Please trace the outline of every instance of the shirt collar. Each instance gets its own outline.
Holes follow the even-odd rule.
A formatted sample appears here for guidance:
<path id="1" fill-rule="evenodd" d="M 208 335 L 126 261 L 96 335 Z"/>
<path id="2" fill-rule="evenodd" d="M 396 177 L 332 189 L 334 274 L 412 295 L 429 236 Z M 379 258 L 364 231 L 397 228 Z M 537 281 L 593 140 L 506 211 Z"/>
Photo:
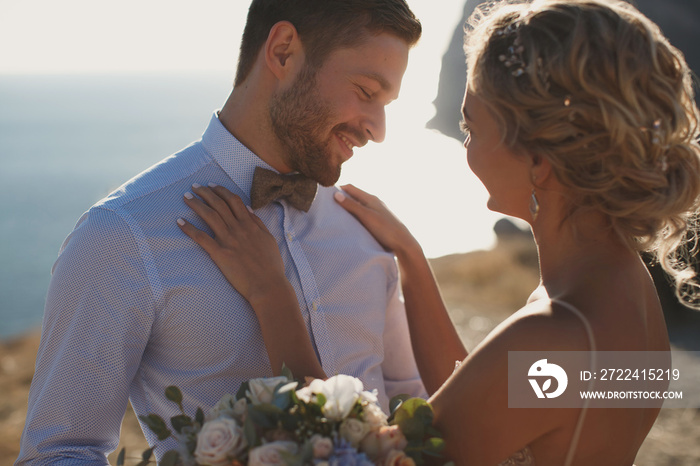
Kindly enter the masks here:
<path id="1" fill-rule="evenodd" d="M 219 119 L 217 110 L 213 115 L 207 128 L 202 136 L 202 145 L 238 187 L 249 197 L 255 168 L 259 166 L 277 172 L 277 171 L 251 151 L 233 136 L 223 125 Z"/>

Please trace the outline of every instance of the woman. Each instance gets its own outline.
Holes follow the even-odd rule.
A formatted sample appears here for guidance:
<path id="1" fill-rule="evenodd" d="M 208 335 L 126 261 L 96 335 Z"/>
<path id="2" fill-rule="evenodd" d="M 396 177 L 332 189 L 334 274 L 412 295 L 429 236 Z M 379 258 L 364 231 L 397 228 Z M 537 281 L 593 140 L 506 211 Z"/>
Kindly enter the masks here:
<path id="1" fill-rule="evenodd" d="M 631 465 L 660 408 L 628 409 L 508 409 L 508 351 L 669 351 L 669 343 L 659 299 L 639 252 L 651 251 L 676 281 L 678 293 L 688 301 L 693 299 L 692 273 L 675 251 L 693 225 L 700 192 L 700 147 L 698 143 L 698 112 L 693 100 L 690 74 L 682 55 L 670 45 L 653 23 L 624 2 L 593 0 L 541 0 L 530 4 L 508 5 L 475 14 L 467 43 L 469 79 L 462 109 L 469 166 L 490 192 L 488 208 L 529 222 L 538 246 L 542 282 L 524 307 L 509 317 L 468 355 L 451 323 L 429 266 L 416 240 L 379 200 L 349 185 L 335 196 L 340 204 L 358 218 L 383 246 L 397 255 L 416 360 L 435 411 L 435 424 L 445 435 L 448 456 L 458 464 Z M 283 360 L 298 374 L 325 377 L 309 342 L 289 341 L 289 325 L 301 325 L 295 296 L 285 278 L 282 265 L 264 225 L 237 198 L 221 187 L 195 189 L 200 198 L 186 201 L 214 229 L 215 241 L 186 222 L 181 228 L 210 254 L 232 284 L 249 300 L 259 318 L 273 367 L 280 368 Z M 295 352 L 297 360 L 283 359 Z"/>

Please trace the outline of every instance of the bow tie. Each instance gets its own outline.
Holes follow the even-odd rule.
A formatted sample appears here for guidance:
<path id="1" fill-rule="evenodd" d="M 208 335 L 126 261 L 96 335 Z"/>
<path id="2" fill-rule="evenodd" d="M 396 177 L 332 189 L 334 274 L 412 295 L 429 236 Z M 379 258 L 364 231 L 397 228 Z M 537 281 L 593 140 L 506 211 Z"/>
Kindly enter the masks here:
<path id="1" fill-rule="evenodd" d="M 285 199 L 294 207 L 307 213 L 315 197 L 317 189 L 317 182 L 301 174 L 283 175 L 261 167 L 256 166 L 250 195 L 252 209 L 257 209 L 262 207 L 277 199 Z"/>

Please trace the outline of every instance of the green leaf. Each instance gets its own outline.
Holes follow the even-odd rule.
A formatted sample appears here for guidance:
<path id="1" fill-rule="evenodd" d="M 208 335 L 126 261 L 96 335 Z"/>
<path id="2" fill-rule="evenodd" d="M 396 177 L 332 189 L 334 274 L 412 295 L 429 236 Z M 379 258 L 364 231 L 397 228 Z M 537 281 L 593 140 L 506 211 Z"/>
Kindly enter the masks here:
<path id="1" fill-rule="evenodd" d="M 148 461 L 151 457 L 153 453 L 154 449 L 155 448 L 149 448 L 142 453 L 142 458 L 144 461 Z"/>
<path id="2" fill-rule="evenodd" d="M 317 406 L 321 407 L 325 405 L 327 401 L 326 397 L 322 393 L 318 393 L 317 395 L 316 393 L 316 402 Z"/>
<path id="3" fill-rule="evenodd" d="M 427 409 L 432 412 L 432 409 L 426 400 L 419 398 L 409 398 L 403 402 L 397 411 L 397 415 L 398 417 L 400 412 L 402 416 L 413 417 L 420 408 Z"/>
<path id="4" fill-rule="evenodd" d="M 427 427 L 432 425 L 434 417 L 434 414 L 431 406 L 426 403 L 417 407 L 414 413 L 413 417 L 423 423 L 424 426 Z"/>
<path id="5" fill-rule="evenodd" d="M 180 456 L 178 452 L 174 450 L 170 450 L 165 453 L 161 459 L 159 466 L 174 466 L 180 461 Z"/>
<path id="6" fill-rule="evenodd" d="M 277 426 L 278 421 L 283 411 L 274 405 L 263 403 L 264 404 L 250 405 L 248 408 L 247 418 L 251 419 L 255 425 L 259 426 L 265 429 L 271 429 Z"/>
<path id="7" fill-rule="evenodd" d="M 181 411 L 183 410 L 182 405 L 183 396 L 181 390 L 176 386 L 168 386 L 165 391 L 165 395 L 167 399 L 175 403 L 180 407 Z"/>
<path id="8" fill-rule="evenodd" d="M 125 455 L 126 449 L 124 448 L 122 448 L 118 455 L 117 459 L 116 466 L 124 466 L 125 462 Z"/>
<path id="9" fill-rule="evenodd" d="M 406 394 L 400 394 L 391 398 L 389 408 L 390 406 L 390 410 L 389 412 L 393 414 L 398 407 L 405 401 L 411 398 L 410 395 Z"/>
<path id="10" fill-rule="evenodd" d="M 407 455 L 414 460 L 416 466 L 422 466 L 425 462 L 422 453 L 422 447 L 418 446 L 414 443 L 410 443 L 404 450 Z"/>
<path id="11" fill-rule="evenodd" d="M 294 379 L 292 372 L 283 362 L 282 370 L 281 371 L 281 375 L 287 378 L 289 381 L 293 381 Z"/>
<path id="12" fill-rule="evenodd" d="M 193 422 L 189 416 L 183 415 L 179 415 L 171 418 L 171 424 L 173 428 L 177 433 L 181 433 L 183 427 L 192 426 Z"/>
<path id="13" fill-rule="evenodd" d="M 196 413 L 195 419 L 197 423 L 201 426 L 204 424 L 205 418 L 204 413 L 201 407 L 198 407 Z"/>
<path id="14" fill-rule="evenodd" d="M 279 422 L 280 422 L 283 429 L 290 432 L 294 432 L 298 427 L 304 424 L 304 415 L 298 412 L 294 413 L 284 412 L 280 416 Z"/>
<path id="15" fill-rule="evenodd" d="M 437 430 L 436 428 L 431 425 L 426 428 L 426 434 L 432 437 L 442 438 L 442 433 Z"/>
<path id="16" fill-rule="evenodd" d="M 279 384 L 277 388 L 275 389 L 280 393 L 290 393 L 290 394 L 296 390 L 296 388 L 299 384 L 299 383 L 295 381 L 290 381 L 292 382 L 283 383 Z"/>
<path id="17" fill-rule="evenodd" d="M 406 438 L 409 442 L 413 441 L 417 441 L 422 443 L 422 441 L 425 436 L 425 427 L 422 422 L 414 418 L 406 418 L 398 422 L 399 427 L 401 431 Z"/>
<path id="18" fill-rule="evenodd" d="M 158 416 L 154 414 L 150 414 L 146 416 L 142 415 L 138 416 L 140 420 L 146 424 L 149 428 L 157 437 L 160 441 L 164 440 L 171 436 L 171 431 L 167 427 L 166 423 Z"/>
<path id="19" fill-rule="evenodd" d="M 251 416 L 247 416 L 244 422 L 243 431 L 244 435 L 249 446 L 253 447 L 258 444 L 258 439 L 254 423 L 250 417 Z"/>
<path id="20" fill-rule="evenodd" d="M 445 441 L 440 438 L 433 437 L 427 439 L 424 444 L 425 449 L 427 453 L 436 453 L 436 454 L 440 453 L 444 450 L 445 446 Z"/>
<path id="21" fill-rule="evenodd" d="M 235 397 L 237 401 L 238 400 L 246 397 L 246 392 L 249 391 L 249 382 L 247 381 L 242 383 L 237 392 Z"/>
<path id="22" fill-rule="evenodd" d="M 285 410 L 292 405 L 292 398 L 291 393 L 296 383 L 290 383 L 286 384 L 280 384 L 275 390 L 274 396 L 272 402 L 272 404 L 282 410 Z M 290 385 L 292 388 L 290 392 Z"/>

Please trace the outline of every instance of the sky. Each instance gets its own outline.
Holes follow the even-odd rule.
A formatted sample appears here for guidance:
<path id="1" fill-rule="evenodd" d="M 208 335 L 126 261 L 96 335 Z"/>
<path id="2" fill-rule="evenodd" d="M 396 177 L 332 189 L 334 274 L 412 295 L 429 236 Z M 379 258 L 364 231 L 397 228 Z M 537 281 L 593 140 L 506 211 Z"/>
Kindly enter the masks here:
<path id="1" fill-rule="evenodd" d="M 92 0 L 0 0 L 0 48 L 2 56 L 0 73 L 50 73 L 211 70 L 232 70 L 248 5 L 248 0 L 126 0 L 118 1 Z M 451 33 L 462 10 L 462 2 L 458 0 L 443 0 L 438 12 L 432 1 L 414 0 L 409 4 L 429 30 L 435 27 Z M 444 34 L 431 34 L 424 36 L 423 44 L 428 47 L 443 42 Z M 445 17 L 455 18 L 452 24 L 445 28 Z"/>
<path id="2" fill-rule="evenodd" d="M 119 0 L 0 0 L 0 74 L 33 74 L 196 73 L 207 72 L 224 74 L 233 78 L 240 38 L 248 8 L 249 0 Z M 486 192 L 468 168 L 464 149 L 458 141 L 443 136 L 424 127 L 435 111 L 432 102 L 436 95 L 441 59 L 455 28 L 461 21 L 464 0 L 409 0 L 409 4 L 423 24 L 423 38 L 412 51 L 399 99 L 387 108 L 387 137 L 384 143 L 357 149 L 355 157 L 345 164 L 340 184 L 351 182 L 381 197 L 409 227 L 431 257 L 489 247 L 493 242 L 492 225 L 500 216 L 485 210 Z"/>

